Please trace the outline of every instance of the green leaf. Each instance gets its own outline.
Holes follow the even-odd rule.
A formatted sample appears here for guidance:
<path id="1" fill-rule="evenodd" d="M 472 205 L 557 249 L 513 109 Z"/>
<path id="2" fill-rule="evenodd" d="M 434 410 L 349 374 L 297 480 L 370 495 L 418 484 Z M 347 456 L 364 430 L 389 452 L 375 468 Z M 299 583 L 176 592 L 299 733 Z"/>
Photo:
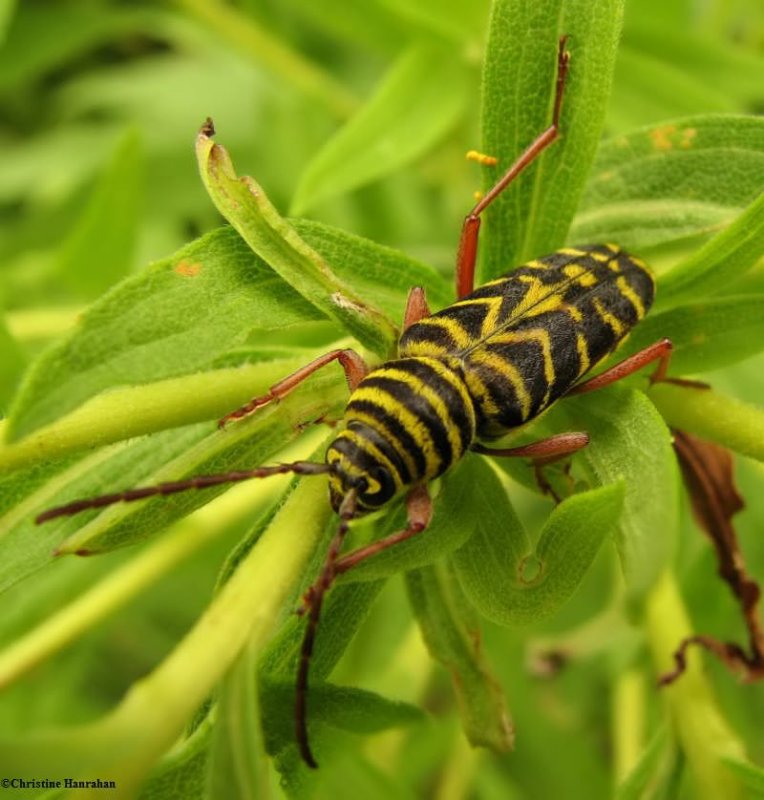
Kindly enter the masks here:
<path id="1" fill-rule="evenodd" d="M 318 222 L 306 220 L 289 220 L 294 228 L 309 245 L 318 251 L 327 262 L 332 264 L 337 274 L 361 296 L 373 298 L 380 309 L 393 319 L 402 319 L 409 290 L 416 285 L 426 288 L 428 301 L 433 309 L 441 308 L 453 302 L 453 288 L 434 268 L 413 259 L 398 251 Z"/>
<path id="2" fill-rule="evenodd" d="M 384 7 L 382 3 L 371 2 L 360 5 L 354 0 L 294 0 L 293 5 L 315 25 L 326 31 L 331 37 L 343 39 L 356 46 L 378 50 L 396 52 L 406 37 L 406 28 L 402 21 Z"/>
<path id="3" fill-rule="evenodd" d="M 268 767 L 265 755 L 265 744 L 260 724 L 260 699 L 258 695 L 257 676 L 254 654 L 248 647 L 242 654 L 226 676 L 218 689 L 214 731 L 207 783 L 210 797 L 223 797 L 232 800 L 266 800 L 270 797 Z"/>
<path id="4" fill-rule="evenodd" d="M 619 386 L 610 386 L 593 397 L 568 398 L 563 406 L 573 428 L 587 431 L 592 439 L 581 455 L 590 466 L 598 483 L 611 484 L 617 480 L 625 483 L 625 498 L 616 543 L 626 581 L 629 599 L 636 604 L 641 603 L 674 553 L 678 522 L 679 480 L 668 428 L 652 404 L 642 393 Z"/>
<path id="5" fill-rule="evenodd" d="M 706 372 L 735 363 L 764 350 L 764 295 L 723 297 L 712 300 L 691 303 L 650 315 L 637 328 L 617 356 L 618 360 L 665 337 L 671 339 L 674 345 L 669 371 L 674 376 Z"/>
<path id="6" fill-rule="evenodd" d="M 0 51 L 0 90 L 18 87 L 64 64 L 71 63 L 90 48 L 107 42 L 114 37 L 149 28 L 149 19 L 156 19 L 156 15 L 148 16 L 144 10 L 118 10 L 113 6 L 98 14 L 91 13 L 91 9 L 75 5 L 55 5 L 49 8 L 27 3 L 19 3 L 19 8 L 13 17 L 7 40 Z M 9 19 L 15 3 L 5 0 L 6 25 Z"/>
<path id="7" fill-rule="evenodd" d="M 627 776 L 618 786 L 615 795 L 615 800 L 644 800 L 647 796 L 653 800 L 669 800 L 676 796 L 677 786 L 681 763 L 677 756 L 675 744 L 665 728 L 660 727 L 642 753 L 639 759 Z"/>
<path id="8" fill-rule="evenodd" d="M 764 252 L 764 193 L 756 199 L 729 226 L 687 257 L 661 278 L 657 298 L 660 306 L 677 305 L 693 297 L 706 296 L 734 284 L 760 261 Z"/>
<path id="9" fill-rule="evenodd" d="M 615 73 L 615 88 L 608 120 L 616 132 L 623 131 L 627 133 L 639 126 L 681 116 L 713 112 L 721 113 L 737 111 L 736 105 L 729 95 L 711 83 L 699 81 L 690 70 L 682 68 L 674 58 L 656 57 L 624 42 L 619 52 Z"/>
<path id="10" fill-rule="evenodd" d="M 96 297 L 127 273 L 132 264 L 138 226 L 143 204 L 143 161 L 140 138 L 137 130 L 129 130 L 119 142 L 110 162 L 99 178 L 86 206 L 60 250 L 56 267 L 66 283 L 74 287 L 83 296 Z"/>
<path id="11" fill-rule="evenodd" d="M 372 692 L 348 687 L 342 687 L 323 682 L 316 682 L 310 689 L 310 715 L 311 721 L 354 733 L 371 733 L 420 721 L 423 715 L 419 709 L 407 703 L 390 700 Z M 261 689 L 262 715 L 268 722 L 268 752 L 275 753 L 286 747 L 294 746 L 294 684 L 265 682 Z M 316 755 L 320 760 L 320 751 Z"/>
<path id="12" fill-rule="evenodd" d="M 464 40 L 481 34 L 488 7 L 486 0 L 480 0 L 466 4 L 458 0 L 421 0 L 415 4 L 400 0 L 379 0 L 377 1 L 414 26 L 428 32 L 460 43 Z"/>
<path id="13" fill-rule="evenodd" d="M 28 372 L 11 411 L 5 440 L 12 442 L 61 417 L 91 397 L 107 389 L 144 384 L 167 378 L 196 373 L 211 367 L 217 357 L 245 341 L 254 328 L 273 329 L 321 318 L 321 314 L 268 269 L 231 229 L 219 229 L 121 283 L 84 313 L 72 333 L 41 356 Z"/>
<path id="14" fill-rule="evenodd" d="M 623 3 L 550 0 L 528 3 L 517 0 L 498 0 L 493 8 L 483 79 L 483 151 L 499 158 L 498 166 L 486 169 L 485 188 L 489 187 L 550 123 L 556 80 L 555 75 L 559 36 L 569 34 L 567 47 L 571 54 L 568 82 L 562 110 L 560 139 L 487 211 L 482 246 L 486 256 L 483 273 L 485 279 L 506 272 L 510 266 L 551 251 L 563 244 L 596 152 L 608 100 L 622 18 Z"/>
<path id="15" fill-rule="evenodd" d="M 488 747 L 499 753 L 511 750 L 514 742 L 514 733 L 502 690 L 490 667 L 481 645 L 481 631 L 475 614 L 464 596 L 453 572 L 442 564 L 405 573 L 408 595 L 430 655 L 449 671 L 457 698 L 465 734 L 472 745 Z"/>
<path id="16" fill-rule="evenodd" d="M 317 391 L 315 385 L 301 387 L 281 403 L 265 408 L 250 420 L 223 432 L 208 424 L 185 429 L 182 436 L 163 435 L 139 442 L 67 483 L 46 503 L 47 507 L 60 505 L 77 499 L 126 489 L 141 485 L 154 485 L 162 482 L 255 467 L 268 462 L 287 444 L 298 436 L 305 421 L 329 412 L 333 404 L 328 393 Z M 160 496 L 137 503 L 123 503 L 45 523 L 63 539 L 57 549 L 58 553 L 97 553 L 133 544 L 210 500 L 232 486 L 228 484 L 198 492 L 184 492 L 170 499 Z M 172 449 L 162 446 L 162 439 L 171 444 Z"/>
<path id="17" fill-rule="evenodd" d="M 142 787 L 138 796 L 139 800 L 202 800 L 206 797 L 204 791 L 209 757 L 209 750 L 213 726 L 212 721 L 208 718 L 194 732 L 160 761 Z"/>
<path id="18" fill-rule="evenodd" d="M 78 459 L 68 459 L 12 473 L 0 482 L 2 498 L 8 503 L 0 517 L 0 591 L 52 562 L 53 552 L 102 551 L 131 544 L 148 536 L 214 498 L 227 487 L 126 504 L 51 521 L 41 526 L 35 525 L 34 518 L 42 511 L 74 500 L 199 474 L 251 468 L 267 461 L 298 435 L 298 427 L 306 412 L 327 410 L 333 391 L 329 385 L 313 384 L 297 388 L 296 393 L 271 410 L 263 409 L 262 414 L 225 432 L 215 431 L 209 423 L 161 433 L 114 449 L 101 449 Z M 338 379 L 334 401 L 343 402 L 346 391 L 343 379 Z"/>
<path id="19" fill-rule="evenodd" d="M 0 0 L 0 43 L 3 43 L 6 37 L 8 27 L 12 19 L 16 9 L 16 0 Z"/>
<path id="20" fill-rule="evenodd" d="M 386 357 L 392 353 L 398 336 L 396 327 L 379 311 L 361 299 L 344 284 L 318 254 L 304 242 L 272 205 L 260 186 L 251 177 L 238 178 L 228 153 L 210 138 L 210 130 L 205 126 L 197 137 L 197 157 L 203 182 L 217 208 L 255 252 L 282 278 L 325 315 L 342 325 L 364 345 L 380 356 Z"/>
<path id="21" fill-rule="evenodd" d="M 515 513 L 500 482 L 494 477 L 481 487 L 480 519 L 477 531 L 453 557 L 459 580 L 468 598 L 481 614 L 503 625 L 524 626 L 551 616 L 566 602 L 579 586 L 604 541 L 617 523 L 623 503 L 623 487 L 617 483 L 569 497 L 556 507 L 545 524 L 535 550 Z"/>
<path id="22" fill-rule="evenodd" d="M 655 12 L 649 12 L 641 19 L 644 3 L 629 16 L 624 33 L 624 45 L 673 65 L 679 71 L 693 78 L 698 85 L 706 86 L 718 94 L 733 98 L 740 105 L 751 105 L 762 98 L 764 82 L 764 61 L 754 53 L 743 49 L 737 41 L 713 37 L 692 31 L 694 13 L 690 12 L 685 20 L 674 24 L 673 28 L 665 25 L 655 24 Z M 685 99 L 674 95 L 669 99 L 673 108 L 672 116 L 677 113 L 677 104 Z M 653 83 L 652 89 L 666 88 Z M 711 109 L 707 106 L 698 110 L 707 112 Z M 680 29 L 683 35 L 677 36 L 675 31 Z"/>
<path id="23" fill-rule="evenodd" d="M 707 115 L 666 122 L 610 139 L 601 146 L 569 238 L 575 242 L 615 241 L 625 247 L 643 251 L 661 244 L 715 231 L 726 225 L 758 196 L 764 183 L 764 119 L 732 115 Z"/>
<path id="24" fill-rule="evenodd" d="M 709 389 L 701 390 L 679 386 L 668 383 L 657 383 L 650 388 L 650 397 L 669 425 L 693 433 L 760 461 L 764 461 L 764 409 Z"/>
<path id="25" fill-rule="evenodd" d="M 3 417 L 23 370 L 26 360 L 18 344 L 6 325 L 4 317 L 0 315 L 0 418 Z"/>
<path id="26" fill-rule="evenodd" d="M 327 142 L 307 167 L 295 192 L 292 210 L 294 214 L 301 214 L 333 197 L 368 183 L 408 164 L 442 138 L 455 123 L 465 102 L 467 93 L 467 76 L 464 66 L 455 54 L 453 49 L 431 44 L 416 44 L 406 51 L 394 65 L 374 94 L 357 114 Z"/>
<path id="27" fill-rule="evenodd" d="M 764 769 L 750 762 L 732 758 L 729 758 L 724 761 L 725 766 L 734 772 L 738 777 L 746 789 L 750 791 L 750 798 L 764 798 Z"/>

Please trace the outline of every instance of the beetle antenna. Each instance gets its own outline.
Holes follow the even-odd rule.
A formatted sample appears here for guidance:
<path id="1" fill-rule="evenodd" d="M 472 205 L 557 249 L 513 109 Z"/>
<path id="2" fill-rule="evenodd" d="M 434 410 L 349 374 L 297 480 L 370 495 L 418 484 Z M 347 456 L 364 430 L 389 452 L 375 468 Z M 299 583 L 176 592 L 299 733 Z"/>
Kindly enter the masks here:
<path id="1" fill-rule="evenodd" d="M 351 488 L 343 499 L 338 512 L 341 522 L 329 548 L 323 567 L 317 579 L 307 590 L 303 599 L 303 606 L 297 613 L 308 615 L 306 626 L 301 648 L 296 684 L 295 713 L 295 726 L 296 738 L 302 759 L 310 767 L 314 769 L 318 767 L 309 745 L 307 726 L 307 700 L 309 667 L 312 654 L 322 605 L 324 597 L 336 577 L 336 565 L 344 539 L 349 529 L 349 522 L 355 517 L 357 508 L 358 488 Z"/>
<path id="2" fill-rule="evenodd" d="M 260 467 L 248 470 L 198 476 L 191 478 L 132 489 L 126 491 L 77 500 L 67 504 L 49 509 L 37 516 L 35 522 L 39 524 L 58 517 L 74 515 L 84 510 L 103 507 L 122 502 L 131 502 L 158 495 L 169 495 L 193 489 L 202 489 L 224 484 L 240 482 L 256 478 L 264 478 L 274 475 L 292 473 L 299 475 L 315 475 L 333 472 L 334 468 L 327 464 L 305 461 L 294 462 Z"/>

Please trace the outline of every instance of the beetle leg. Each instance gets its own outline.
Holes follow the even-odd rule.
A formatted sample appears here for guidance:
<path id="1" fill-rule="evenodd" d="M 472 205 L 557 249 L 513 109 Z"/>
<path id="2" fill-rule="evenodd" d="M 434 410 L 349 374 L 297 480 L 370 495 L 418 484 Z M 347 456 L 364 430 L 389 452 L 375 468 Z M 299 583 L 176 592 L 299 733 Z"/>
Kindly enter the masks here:
<path id="1" fill-rule="evenodd" d="M 413 324 L 431 315 L 423 287 L 414 286 L 409 292 L 405 310 L 402 328 L 404 332 Z"/>
<path id="2" fill-rule="evenodd" d="M 425 530 L 431 521 L 433 510 L 432 502 L 426 485 L 422 484 L 414 487 L 406 498 L 407 518 L 407 525 L 405 529 L 349 553 L 337 561 L 335 570 L 336 574 L 341 574 L 347 571 L 362 561 L 400 542 L 404 541 Z"/>
<path id="3" fill-rule="evenodd" d="M 229 421 L 241 418 L 254 412 L 258 408 L 271 402 L 277 402 L 286 396 L 307 378 L 319 369 L 334 361 L 339 361 L 345 373 L 349 387 L 353 391 L 370 370 L 362 358 L 353 349 L 337 349 L 329 352 L 315 359 L 272 386 L 266 394 L 253 398 L 249 402 L 220 419 L 218 423 L 218 428 L 223 428 Z"/>
<path id="4" fill-rule="evenodd" d="M 536 138 L 489 191 L 482 198 L 465 218 L 458 247 L 456 277 L 456 292 L 458 300 L 473 292 L 479 233 L 482 212 L 510 185 L 513 180 L 559 137 L 559 120 L 570 54 L 565 50 L 567 36 L 560 38 L 558 54 L 556 90 L 552 124 Z"/>
<path id="5" fill-rule="evenodd" d="M 530 459 L 534 470 L 535 479 L 542 493 L 551 495 L 557 503 L 561 502 L 561 498 L 557 494 L 543 473 L 543 467 L 561 460 L 587 446 L 589 442 L 589 436 L 584 432 L 571 432 L 554 435 L 525 445 L 510 448 L 489 448 L 475 442 L 471 448 L 474 452 L 486 455 L 502 457 L 521 457 Z"/>
<path id="6" fill-rule="evenodd" d="M 650 378 L 651 383 L 662 381 L 666 379 L 666 375 L 673 347 L 671 340 L 666 338 L 658 341 L 618 363 L 596 376 L 570 389 L 566 394 L 570 395 L 581 394 L 602 388 L 630 375 L 652 362 L 659 361 L 657 368 Z"/>
<path id="7" fill-rule="evenodd" d="M 316 768 L 317 764 L 310 748 L 307 727 L 307 708 L 308 676 L 323 599 L 337 575 L 347 571 L 361 561 L 424 530 L 429 523 L 432 515 L 432 504 L 426 485 L 420 485 L 413 488 L 406 499 L 408 523 L 404 530 L 339 558 L 339 550 L 348 532 L 348 524 L 355 514 L 355 496 L 345 500 L 340 508 L 341 525 L 331 545 L 323 568 L 318 578 L 304 595 L 303 606 L 298 613 L 307 615 L 307 623 L 302 645 L 296 686 L 295 717 L 296 737 L 301 756 L 309 767 Z"/>

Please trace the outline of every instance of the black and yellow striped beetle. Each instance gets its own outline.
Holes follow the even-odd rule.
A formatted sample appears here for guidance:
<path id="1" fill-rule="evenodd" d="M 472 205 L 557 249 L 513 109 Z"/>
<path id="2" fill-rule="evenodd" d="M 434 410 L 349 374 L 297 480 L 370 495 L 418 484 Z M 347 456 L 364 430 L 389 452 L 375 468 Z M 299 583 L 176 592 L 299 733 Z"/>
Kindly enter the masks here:
<path id="1" fill-rule="evenodd" d="M 571 454 L 588 444 L 586 433 L 564 433 L 520 447 L 491 449 L 483 445 L 530 421 L 562 396 L 599 389 L 654 361 L 660 362 L 651 380 L 664 379 L 671 351 L 671 341 L 663 339 L 581 384 L 577 381 L 612 352 L 649 309 L 654 297 L 654 279 L 644 263 L 610 244 L 563 249 L 524 265 L 474 290 L 473 285 L 481 214 L 515 177 L 559 137 L 559 118 L 569 60 L 563 37 L 558 52 L 556 93 L 551 126 L 542 132 L 464 219 L 457 261 L 455 303 L 431 315 L 422 287 L 409 292 L 397 358 L 370 370 L 354 350 L 335 350 L 318 358 L 221 420 L 221 427 L 283 397 L 314 371 L 336 360 L 344 369 L 351 392 L 340 431 L 328 448 L 325 463 L 297 462 L 171 482 L 73 502 L 41 513 L 37 522 L 115 503 L 289 472 L 301 475 L 328 474 L 331 506 L 341 519 L 319 576 L 305 594 L 302 611 L 307 617 L 297 678 L 295 716 L 297 742 L 305 763 L 316 766 L 308 741 L 306 714 L 308 670 L 323 599 L 336 577 L 378 552 L 426 530 L 433 514 L 427 484 L 447 471 L 470 450 L 489 455 L 525 457 L 540 465 Z M 408 522 L 404 530 L 341 556 L 341 549 L 351 521 L 405 494 Z"/>

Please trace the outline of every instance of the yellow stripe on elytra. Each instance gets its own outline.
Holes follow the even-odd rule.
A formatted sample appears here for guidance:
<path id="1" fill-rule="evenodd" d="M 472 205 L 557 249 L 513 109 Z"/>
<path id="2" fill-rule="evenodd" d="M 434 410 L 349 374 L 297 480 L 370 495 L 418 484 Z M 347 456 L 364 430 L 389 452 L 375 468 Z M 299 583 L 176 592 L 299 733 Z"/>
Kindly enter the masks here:
<path id="1" fill-rule="evenodd" d="M 585 374 L 591 366 L 589 354 L 588 344 L 586 339 L 582 332 L 578 331 L 576 334 L 576 345 L 579 358 L 579 376 Z"/>
<path id="2" fill-rule="evenodd" d="M 366 400 L 380 406 L 391 417 L 397 420 L 409 433 L 416 442 L 425 458 L 426 468 L 426 475 L 420 477 L 433 477 L 438 474 L 441 463 L 441 459 L 435 449 L 434 444 L 426 427 L 418 417 L 408 409 L 394 396 L 376 386 L 365 386 L 363 384 L 356 389 L 353 395 L 353 400 L 361 401 Z"/>
<path id="3" fill-rule="evenodd" d="M 625 277 L 621 276 L 617 280 L 616 284 L 621 293 L 629 300 L 636 310 L 638 319 L 642 319 L 645 315 L 646 311 L 642 300 L 627 281 Z"/>
<path id="4" fill-rule="evenodd" d="M 484 350 L 476 350 L 471 355 L 469 361 L 473 364 L 483 365 L 505 378 L 512 386 L 522 410 L 523 418 L 527 418 L 530 413 L 532 401 L 524 380 L 514 365 L 507 359 L 497 354 Z M 466 376 L 469 384 L 471 378 L 469 369 Z"/>
<path id="5" fill-rule="evenodd" d="M 458 301 L 449 308 L 466 308 L 472 306 L 487 306 L 487 310 L 481 328 L 481 332 L 478 338 L 482 339 L 490 334 L 500 323 L 500 315 L 504 299 L 503 295 L 494 297 L 488 297 L 471 299 Z"/>
<path id="6" fill-rule="evenodd" d="M 472 339 L 468 333 L 456 320 L 432 316 L 420 320 L 416 325 L 421 326 L 438 328 L 445 330 L 455 344 L 455 349 L 462 349 L 471 343 Z M 445 352 L 452 352 L 446 348 Z"/>
<path id="7" fill-rule="evenodd" d="M 551 340 L 548 330 L 540 327 L 522 331 L 508 331 L 491 339 L 491 344 L 513 344 L 523 342 L 537 342 L 541 347 L 544 364 L 544 375 L 547 386 L 543 404 L 547 404 L 551 395 L 551 389 L 556 377 L 551 349 Z"/>
<path id="8" fill-rule="evenodd" d="M 430 358 L 423 358 L 420 360 L 429 365 L 440 377 L 448 382 L 460 395 L 463 401 L 464 407 L 470 419 L 471 426 L 474 426 L 474 410 L 472 398 L 463 380 L 460 376 L 461 364 L 461 359 L 452 358 L 447 362 Z"/>
<path id="9" fill-rule="evenodd" d="M 624 324 L 608 310 L 604 306 L 600 298 L 595 298 L 593 304 L 598 314 L 603 321 L 612 328 L 617 337 L 621 337 L 625 331 Z"/>
<path id="10" fill-rule="evenodd" d="M 408 450 L 383 421 L 377 417 L 364 411 L 351 408 L 345 417 L 346 421 L 357 421 L 362 423 L 373 430 L 385 440 L 391 444 L 397 454 L 405 464 L 411 476 L 417 477 L 419 472 L 416 462 L 410 454 Z"/>
<path id="11" fill-rule="evenodd" d="M 458 429 L 452 419 L 447 405 L 439 394 L 418 377 L 408 372 L 391 367 L 387 367 L 380 370 L 381 375 L 406 384 L 416 393 L 424 397 L 434 408 L 443 425 L 455 459 L 462 455 L 462 444 Z"/>
<path id="12" fill-rule="evenodd" d="M 370 453 L 377 462 L 383 464 L 387 469 L 394 481 L 396 486 L 396 492 L 400 490 L 404 485 L 394 465 L 380 449 L 373 443 L 356 432 L 350 429 L 342 431 L 341 436 L 355 443 L 360 451 Z M 369 493 L 374 494 L 378 491 L 379 484 L 371 476 L 367 475 L 366 478 L 369 483 Z M 377 490 L 374 489 L 373 484 L 377 484 Z"/>

